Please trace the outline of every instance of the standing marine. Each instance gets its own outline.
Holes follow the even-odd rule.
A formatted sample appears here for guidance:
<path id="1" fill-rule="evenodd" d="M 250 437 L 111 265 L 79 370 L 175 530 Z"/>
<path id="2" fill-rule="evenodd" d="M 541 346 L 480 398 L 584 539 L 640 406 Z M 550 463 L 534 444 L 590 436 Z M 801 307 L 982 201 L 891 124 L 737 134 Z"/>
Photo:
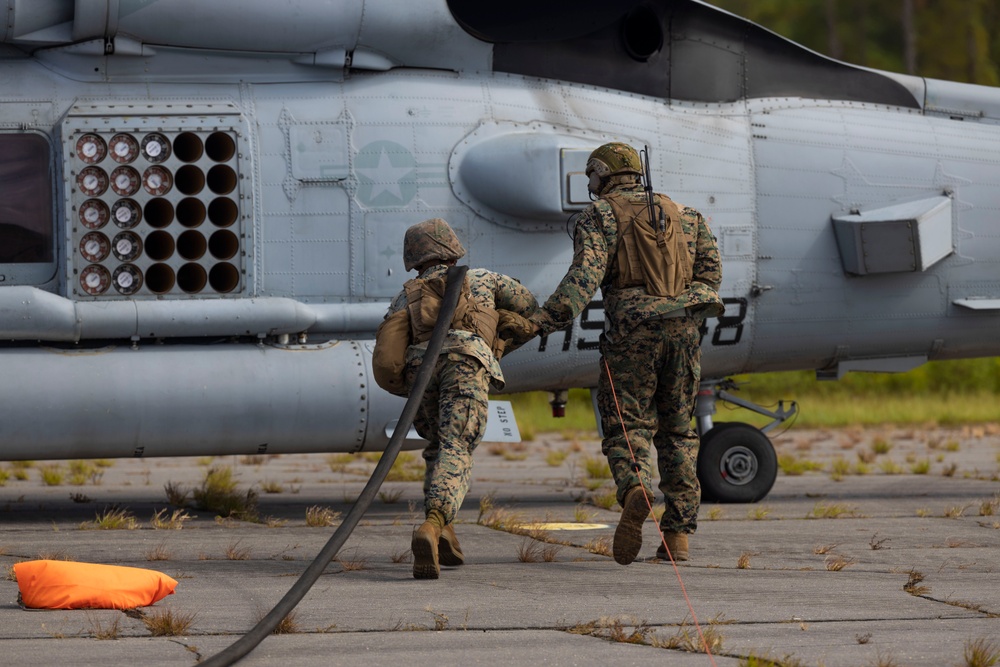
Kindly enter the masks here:
<path id="1" fill-rule="evenodd" d="M 717 291 L 721 282 L 721 264 L 716 242 L 701 213 L 642 187 L 642 161 L 634 148 L 624 143 L 608 143 L 594 150 L 587 161 L 588 190 L 598 199 L 579 215 L 574 232 L 574 257 L 565 277 L 532 319 L 542 336 L 564 328 L 582 311 L 600 287 L 607 322 L 600 340 L 601 361 L 598 404 L 604 436 L 602 446 L 617 486 L 617 498 L 623 509 L 614 538 L 613 553 L 616 562 L 629 565 L 637 556 L 642 544 L 642 525 L 651 511 L 651 446 L 656 448 L 660 487 L 666 507 L 659 524 L 665 538 L 656 555 L 678 561 L 688 560 L 688 535 L 695 533 L 701 493 L 696 471 L 699 438 L 692 426 L 693 408 L 700 381 L 700 328 L 706 318 L 721 315 L 725 310 Z"/>
<path id="2" fill-rule="evenodd" d="M 505 349 L 504 332 L 512 328 L 530 331 L 531 325 L 525 318 L 535 313 L 538 304 L 532 293 L 511 277 L 484 269 L 468 270 L 458 304 L 431 380 L 423 396 L 414 423 L 417 433 L 429 443 L 422 453 L 426 466 L 424 489 L 426 521 L 414 530 L 411 542 L 414 578 L 437 579 L 442 565 L 455 566 L 464 564 L 464 556 L 452 525 L 469 488 L 473 452 L 483 437 L 487 421 L 489 388 L 505 386 L 499 360 Z M 406 282 L 403 289 L 391 304 L 376 341 L 376 378 L 382 387 L 401 395 L 408 395 L 414 383 L 439 313 L 445 288 L 447 269 L 466 253 L 448 222 L 436 217 L 409 227 L 404 236 L 404 265 L 407 271 L 416 270 L 419 276 Z M 394 385 L 379 378 L 379 359 L 396 354 L 399 372 Z"/>

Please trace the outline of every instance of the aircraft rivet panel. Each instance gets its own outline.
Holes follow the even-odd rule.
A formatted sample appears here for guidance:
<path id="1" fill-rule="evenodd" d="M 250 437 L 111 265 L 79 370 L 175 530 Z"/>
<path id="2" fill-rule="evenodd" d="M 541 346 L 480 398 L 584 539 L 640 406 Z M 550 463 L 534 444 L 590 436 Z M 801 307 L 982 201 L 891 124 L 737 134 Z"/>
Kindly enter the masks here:
<path id="1" fill-rule="evenodd" d="M 151 130 L 97 129 L 92 119 L 70 119 L 68 124 L 67 189 L 70 212 L 71 287 L 75 296 L 114 298 L 133 297 L 240 295 L 244 288 L 244 256 L 239 167 L 238 132 L 232 128 L 207 128 L 166 130 L 161 127 Z M 113 128 L 115 118 L 105 125 Z"/>

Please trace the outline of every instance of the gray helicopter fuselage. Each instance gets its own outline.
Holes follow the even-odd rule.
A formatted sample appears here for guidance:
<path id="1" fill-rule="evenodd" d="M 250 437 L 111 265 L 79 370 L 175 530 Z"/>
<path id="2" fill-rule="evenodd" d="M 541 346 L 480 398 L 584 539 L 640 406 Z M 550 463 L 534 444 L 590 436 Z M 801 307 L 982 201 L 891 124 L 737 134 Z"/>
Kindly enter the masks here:
<path id="1" fill-rule="evenodd" d="M 373 2 L 363 28 L 355 6 L 344 2 L 321 30 L 293 14 L 316 6 L 299 2 L 272 16 L 269 2 L 240 4 L 256 26 L 275 24 L 255 53 L 244 52 L 248 40 L 204 26 L 180 33 L 166 17 L 182 3 L 155 2 L 121 15 L 114 44 L 99 33 L 110 25 L 74 23 L 73 31 L 7 32 L 0 53 L 0 151 L 16 149 L 20 167 L 0 172 L 0 223 L 19 227 L 7 249 L 23 239 L 24 256 L 0 250 L 0 361 L 4 379 L 0 459 L 379 449 L 401 402 L 373 385 L 370 363 L 374 331 L 407 276 L 401 260 L 404 229 L 430 216 L 448 219 L 469 251 L 463 262 L 513 275 L 544 301 L 572 261 L 571 216 L 589 204 L 583 167 L 591 149 L 612 139 L 648 149 L 654 188 L 703 213 L 719 242 L 726 315 L 705 322 L 702 377 L 802 368 L 835 378 L 850 370 L 903 371 L 927 360 L 1000 355 L 1000 90 L 877 73 L 898 99 L 823 98 L 811 93 L 732 95 L 724 89 L 713 100 L 650 95 L 637 82 L 625 88 L 528 74 L 532 59 L 462 31 L 442 2 L 428 2 L 429 13 Z M 503 360 L 508 392 L 595 386 L 602 316 L 600 293 L 570 329 L 532 342 Z M 662 3 L 664 10 L 715 16 L 699 3 Z M 427 41 L 414 41 L 403 28 L 419 14 Z"/>

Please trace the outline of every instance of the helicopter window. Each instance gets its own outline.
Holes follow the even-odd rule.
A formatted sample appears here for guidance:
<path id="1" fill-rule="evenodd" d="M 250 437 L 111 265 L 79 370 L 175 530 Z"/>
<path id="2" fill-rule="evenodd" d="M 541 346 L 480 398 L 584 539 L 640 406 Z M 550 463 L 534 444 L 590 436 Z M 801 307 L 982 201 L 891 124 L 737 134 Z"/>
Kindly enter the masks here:
<path id="1" fill-rule="evenodd" d="M 49 145 L 45 138 L 36 134 L 0 134 L 0 264 L 43 263 L 53 262 L 53 232 L 50 157 Z"/>

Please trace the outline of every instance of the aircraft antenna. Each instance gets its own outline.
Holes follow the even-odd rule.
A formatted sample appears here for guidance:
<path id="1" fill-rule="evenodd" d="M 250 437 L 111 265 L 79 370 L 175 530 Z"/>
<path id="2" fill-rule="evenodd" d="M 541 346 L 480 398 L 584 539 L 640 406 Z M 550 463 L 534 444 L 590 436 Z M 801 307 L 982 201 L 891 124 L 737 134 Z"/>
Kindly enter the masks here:
<path id="1" fill-rule="evenodd" d="M 647 200 L 647 208 L 650 224 L 652 228 L 660 232 L 665 232 L 666 223 L 664 213 L 660 211 L 659 221 L 657 221 L 654 210 L 654 197 L 653 188 L 651 182 L 651 172 L 649 164 L 649 146 L 645 144 L 643 149 L 640 153 L 640 158 L 643 172 L 642 177 Z"/>

